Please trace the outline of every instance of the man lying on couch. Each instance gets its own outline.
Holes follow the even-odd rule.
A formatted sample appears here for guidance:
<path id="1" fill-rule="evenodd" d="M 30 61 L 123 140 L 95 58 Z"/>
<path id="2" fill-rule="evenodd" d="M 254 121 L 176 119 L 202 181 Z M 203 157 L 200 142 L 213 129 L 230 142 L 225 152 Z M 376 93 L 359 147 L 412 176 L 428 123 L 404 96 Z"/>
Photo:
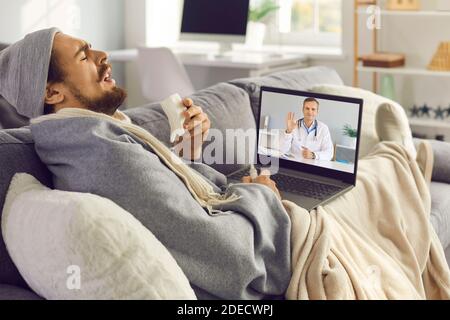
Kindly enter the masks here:
<path id="1" fill-rule="evenodd" d="M 134 215 L 168 248 L 186 275 L 199 298 L 226 298 L 230 299 L 280 297 L 285 293 L 291 276 L 290 255 L 290 221 L 280 201 L 269 188 L 253 185 L 248 187 L 236 186 L 223 194 L 219 187 L 227 182 L 225 177 L 205 165 L 195 164 L 199 173 L 177 159 L 170 150 L 144 130 L 131 124 L 125 115 L 117 110 L 126 97 L 125 91 L 115 85 L 106 53 L 92 49 L 89 44 L 53 29 L 33 33 L 6 49 L 0 57 L 0 93 L 17 109 L 18 113 L 31 119 L 47 114 L 54 116 L 68 115 L 53 121 L 34 122 L 31 127 L 37 153 L 53 174 L 55 189 L 94 193 L 111 199 Z M 202 109 L 186 98 L 186 128 L 188 132 L 183 138 L 204 141 L 211 123 Z M 257 180 L 273 188 L 273 182 L 264 177 Z M 116 123 L 104 120 L 119 119 Z M 244 199 L 252 199 L 252 206 Z M 202 144 L 191 144 L 200 149 Z M 238 193 L 242 200 L 235 201 Z M 196 137 L 190 134 L 199 131 Z"/>
<path id="2" fill-rule="evenodd" d="M 247 176 L 242 184 L 227 185 L 226 177 L 207 166 L 200 164 L 190 167 L 174 156 L 172 151 L 146 131 L 135 125 L 117 109 L 123 103 L 126 93 L 115 85 L 106 53 L 93 50 L 87 43 L 64 34 L 55 29 L 36 31 L 0 54 L 0 93 L 23 115 L 31 119 L 31 128 L 37 153 L 53 174 L 55 189 L 94 193 L 112 200 L 135 216 L 166 246 L 188 278 L 198 298 L 252 299 L 285 297 L 292 298 L 448 298 L 450 294 L 448 266 L 426 216 L 428 201 L 425 182 L 417 165 L 402 147 L 392 143 L 379 145 L 366 162 L 361 161 L 359 185 L 355 190 L 326 207 L 309 213 L 292 203 L 280 200 L 275 184 L 265 175 L 253 181 Z M 202 147 L 194 141 L 206 139 L 210 125 L 209 119 L 200 107 L 185 99 L 187 133 L 179 143 L 190 142 L 194 149 Z M 396 179 L 396 184 L 379 177 L 380 170 Z M 196 154 L 195 149 L 182 155 Z M 373 202 L 376 195 L 384 196 Z"/>

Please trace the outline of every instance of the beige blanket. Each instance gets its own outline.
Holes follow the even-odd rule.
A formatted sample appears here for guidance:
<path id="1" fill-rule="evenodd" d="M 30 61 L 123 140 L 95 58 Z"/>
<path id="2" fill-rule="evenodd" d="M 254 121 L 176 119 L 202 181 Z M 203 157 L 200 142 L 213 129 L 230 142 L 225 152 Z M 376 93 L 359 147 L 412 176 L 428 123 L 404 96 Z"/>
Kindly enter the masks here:
<path id="1" fill-rule="evenodd" d="M 393 143 L 381 143 L 375 147 L 371 155 L 360 161 L 356 188 L 327 205 L 309 213 L 291 202 L 283 201 L 292 221 L 292 264 L 293 276 L 286 295 L 287 299 L 450 299 L 450 274 L 441 245 L 429 221 L 430 209 L 430 199 L 429 190 L 416 162 L 410 158 L 403 148 Z"/>

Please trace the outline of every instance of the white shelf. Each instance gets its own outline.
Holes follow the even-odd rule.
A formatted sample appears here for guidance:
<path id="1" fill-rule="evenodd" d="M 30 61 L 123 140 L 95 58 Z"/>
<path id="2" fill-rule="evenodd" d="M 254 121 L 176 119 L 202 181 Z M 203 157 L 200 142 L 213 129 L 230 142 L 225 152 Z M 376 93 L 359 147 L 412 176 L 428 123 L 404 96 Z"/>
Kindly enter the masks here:
<path id="1" fill-rule="evenodd" d="M 428 127 L 441 128 L 445 128 L 450 129 L 450 122 L 445 120 L 436 120 L 431 118 L 429 119 L 413 118 L 409 118 L 409 122 L 411 126 L 418 127 Z"/>
<path id="2" fill-rule="evenodd" d="M 381 15 L 390 16 L 429 16 L 436 17 L 434 16 L 450 17 L 450 11 L 425 10 L 410 11 L 392 10 L 381 10 Z M 360 14 L 368 14 L 365 9 L 359 9 L 358 12 Z"/>
<path id="3" fill-rule="evenodd" d="M 425 68 L 413 67 L 401 67 L 391 68 L 369 67 L 360 66 L 356 67 L 358 71 L 363 72 L 374 72 L 384 74 L 388 74 L 411 75 L 427 76 L 446 77 L 450 77 L 450 71 L 435 71 L 429 70 Z"/>

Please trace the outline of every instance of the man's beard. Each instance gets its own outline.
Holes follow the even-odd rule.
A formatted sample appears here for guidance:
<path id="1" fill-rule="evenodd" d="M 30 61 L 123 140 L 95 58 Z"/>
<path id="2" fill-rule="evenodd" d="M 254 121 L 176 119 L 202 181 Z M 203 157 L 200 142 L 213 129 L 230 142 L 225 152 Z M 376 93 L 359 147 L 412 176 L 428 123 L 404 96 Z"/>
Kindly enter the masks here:
<path id="1" fill-rule="evenodd" d="M 100 113 L 103 113 L 112 116 L 124 101 L 128 95 L 124 89 L 115 86 L 112 91 L 106 92 L 101 96 L 97 98 L 90 98 L 82 94 L 80 90 L 71 82 L 66 82 L 68 85 L 71 92 L 76 99 L 89 110 Z M 112 68 L 110 64 L 102 64 L 98 71 L 98 78 L 97 82 L 101 83 L 105 77 L 107 71 Z"/>
<path id="2" fill-rule="evenodd" d="M 119 87 L 115 87 L 110 91 L 106 92 L 101 96 L 97 98 L 90 98 L 82 94 L 80 90 L 71 84 L 69 86 L 72 94 L 77 100 L 89 110 L 94 112 L 103 113 L 112 116 L 116 111 L 122 104 L 126 98 L 127 94 L 125 90 Z"/>

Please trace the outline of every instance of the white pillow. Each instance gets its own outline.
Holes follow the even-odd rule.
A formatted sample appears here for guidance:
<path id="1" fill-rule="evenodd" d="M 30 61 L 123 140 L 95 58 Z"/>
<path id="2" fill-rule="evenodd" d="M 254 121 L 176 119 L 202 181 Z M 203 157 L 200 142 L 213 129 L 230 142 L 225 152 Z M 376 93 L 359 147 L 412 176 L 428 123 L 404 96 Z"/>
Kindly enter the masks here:
<path id="1" fill-rule="evenodd" d="M 27 174 L 16 174 L 12 180 L 6 199 L 2 217 L 2 231 L 5 243 L 11 258 L 30 287 L 38 294 L 47 299 L 197 299 L 186 277 L 169 252 L 156 238 L 153 234 L 129 213 L 110 200 L 91 194 L 51 190 L 42 185 L 33 177 Z"/>
<path id="2" fill-rule="evenodd" d="M 382 104 L 390 104 L 392 113 L 383 113 L 384 119 L 389 127 L 392 123 L 397 123 L 399 135 L 402 137 L 403 145 L 410 154 L 415 158 L 416 154 L 411 131 L 406 113 L 403 107 L 396 102 L 366 90 L 358 88 L 339 85 L 319 85 L 311 88 L 310 91 L 320 93 L 360 98 L 364 100 L 362 123 L 362 127 L 359 156 L 362 158 L 369 154 L 374 145 L 380 142 L 380 136 L 377 134 L 376 117 L 378 109 Z M 385 126 L 379 123 L 378 128 L 383 133 Z M 390 126 L 389 130 L 393 129 Z"/>

